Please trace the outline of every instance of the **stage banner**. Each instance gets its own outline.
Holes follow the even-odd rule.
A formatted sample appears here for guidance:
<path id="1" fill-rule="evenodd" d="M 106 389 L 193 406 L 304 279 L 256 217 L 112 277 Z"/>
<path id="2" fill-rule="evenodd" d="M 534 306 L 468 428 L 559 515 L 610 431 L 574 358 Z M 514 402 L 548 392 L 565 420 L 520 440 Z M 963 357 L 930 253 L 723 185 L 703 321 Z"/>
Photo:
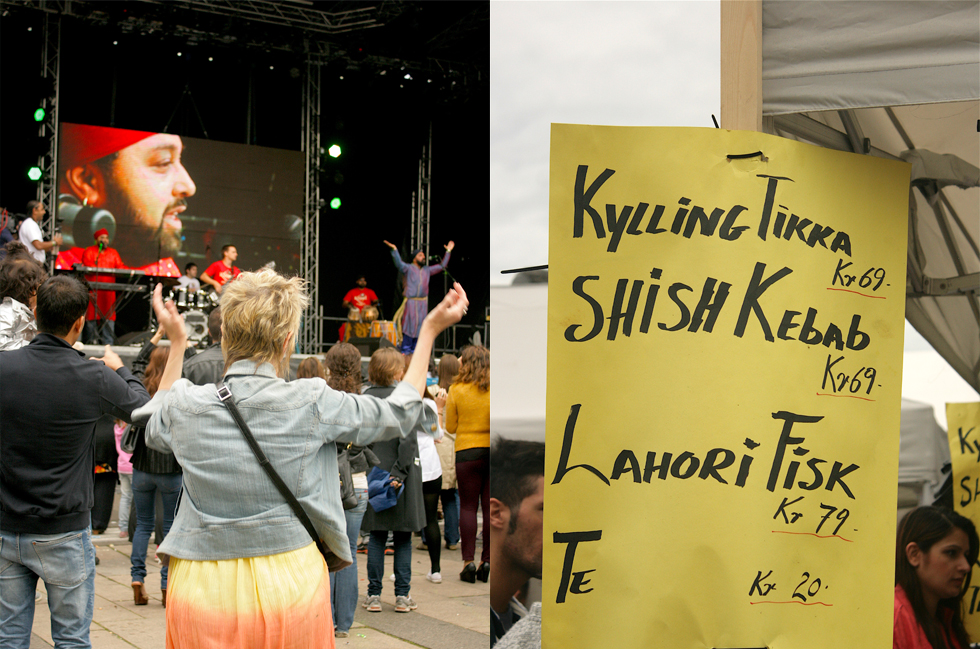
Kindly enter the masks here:
<path id="1" fill-rule="evenodd" d="M 545 649 L 602 646 L 612 640 L 617 647 L 821 649 L 837 646 L 887 648 L 892 639 L 893 577 L 904 319 L 909 167 L 905 163 L 837 152 L 760 133 L 688 128 L 637 128 L 553 124 L 551 132 L 546 504 L 544 535 L 543 636 Z"/>
<path id="2" fill-rule="evenodd" d="M 953 476 L 953 497 L 955 510 L 970 519 L 980 528 L 980 464 L 980 402 L 946 403 L 947 425 Z M 972 571 L 969 589 L 964 598 L 964 623 L 967 631 L 971 638 L 980 638 L 980 569 L 974 564 Z"/>

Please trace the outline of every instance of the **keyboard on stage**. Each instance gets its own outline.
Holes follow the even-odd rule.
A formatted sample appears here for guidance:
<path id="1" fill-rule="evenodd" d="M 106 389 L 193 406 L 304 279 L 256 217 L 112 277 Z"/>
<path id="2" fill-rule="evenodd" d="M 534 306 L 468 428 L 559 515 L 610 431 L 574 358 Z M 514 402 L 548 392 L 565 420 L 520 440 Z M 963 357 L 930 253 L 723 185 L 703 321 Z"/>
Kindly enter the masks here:
<path id="1" fill-rule="evenodd" d="M 87 283 L 90 288 L 97 290 L 105 290 L 123 292 L 128 292 L 143 293 L 149 290 L 148 286 L 140 284 L 134 284 L 107 282 L 88 281 Z"/>
<path id="2" fill-rule="evenodd" d="M 80 265 L 76 265 L 73 269 L 74 271 L 89 274 L 111 275 L 122 276 L 144 276 L 146 275 L 145 271 L 133 269 L 121 269 L 109 268 L 89 267 Z"/>

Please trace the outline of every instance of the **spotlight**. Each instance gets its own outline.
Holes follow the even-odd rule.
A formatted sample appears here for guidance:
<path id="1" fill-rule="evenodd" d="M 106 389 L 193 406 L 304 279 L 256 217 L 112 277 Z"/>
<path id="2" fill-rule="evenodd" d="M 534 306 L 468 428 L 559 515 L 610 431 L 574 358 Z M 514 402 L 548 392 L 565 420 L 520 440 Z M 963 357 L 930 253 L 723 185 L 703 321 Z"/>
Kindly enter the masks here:
<path id="1" fill-rule="evenodd" d="M 403 78 L 406 80 L 412 80 L 412 77 L 410 73 L 406 73 Z"/>
<path id="2" fill-rule="evenodd" d="M 332 209 L 339 209 L 341 206 L 341 199 L 337 197 L 333 197 L 335 198 L 332 198 L 329 204 Z"/>
<path id="3" fill-rule="evenodd" d="M 270 70 L 274 70 L 274 66 L 270 65 L 269 68 Z"/>
<path id="4" fill-rule="evenodd" d="M 208 58 L 209 62 L 213 61 L 213 57 L 210 57 Z"/>
<path id="5" fill-rule="evenodd" d="M 329 155 L 334 158 L 338 158 L 341 154 L 341 147 L 336 144 L 332 144 L 327 151 Z"/>
<path id="6" fill-rule="evenodd" d="M 177 52 L 177 56 L 180 57 L 182 56 L 182 53 L 181 52 Z"/>
<path id="7" fill-rule="evenodd" d="M 114 40 L 112 44 L 114 45 L 118 45 L 118 41 L 116 41 Z"/>

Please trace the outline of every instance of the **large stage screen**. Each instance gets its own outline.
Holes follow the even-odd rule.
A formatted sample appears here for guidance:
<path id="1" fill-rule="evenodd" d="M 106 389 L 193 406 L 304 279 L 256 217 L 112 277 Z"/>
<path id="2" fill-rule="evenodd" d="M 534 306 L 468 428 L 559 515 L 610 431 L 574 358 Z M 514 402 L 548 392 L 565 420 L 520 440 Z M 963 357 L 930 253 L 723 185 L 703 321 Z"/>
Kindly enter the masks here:
<path id="1" fill-rule="evenodd" d="M 59 181 L 58 218 L 64 241 L 56 266 L 66 269 L 81 261 L 84 248 L 95 245 L 95 233 L 104 228 L 109 232 L 110 246 L 118 251 L 124 264 L 155 275 L 180 274 L 188 262 L 196 263 L 200 273 L 221 257 L 222 246 L 232 243 L 238 250 L 237 266 L 244 270 L 254 270 L 273 261 L 279 273 L 298 273 L 304 192 L 304 156 L 301 152 L 183 137 L 177 135 L 63 123 L 60 130 L 58 168 Z"/>

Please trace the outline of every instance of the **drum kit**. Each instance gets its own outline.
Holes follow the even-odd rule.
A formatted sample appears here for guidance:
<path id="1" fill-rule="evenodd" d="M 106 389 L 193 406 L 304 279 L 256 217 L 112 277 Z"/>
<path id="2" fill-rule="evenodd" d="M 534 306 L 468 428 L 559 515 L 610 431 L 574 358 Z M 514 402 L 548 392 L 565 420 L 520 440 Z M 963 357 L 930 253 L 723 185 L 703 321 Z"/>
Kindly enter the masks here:
<path id="1" fill-rule="evenodd" d="M 185 288 L 174 288 L 173 293 L 173 300 L 178 310 L 183 316 L 188 336 L 191 341 L 201 341 L 205 339 L 208 333 L 208 317 L 211 311 L 219 305 L 219 297 L 215 292 L 199 290 L 195 292 L 189 291 Z"/>
<path id="2" fill-rule="evenodd" d="M 397 336 L 394 323 L 390 321 L 379 320 L 379 311 L 377 307 L 370 305 L 360 310 L 355 307 L 351 308 L 348 313 L 348 324 L 346 336 L 348 340 L 353 337 L 360 338 L 386 338 L 393 344 L 397 345 Z"/>

